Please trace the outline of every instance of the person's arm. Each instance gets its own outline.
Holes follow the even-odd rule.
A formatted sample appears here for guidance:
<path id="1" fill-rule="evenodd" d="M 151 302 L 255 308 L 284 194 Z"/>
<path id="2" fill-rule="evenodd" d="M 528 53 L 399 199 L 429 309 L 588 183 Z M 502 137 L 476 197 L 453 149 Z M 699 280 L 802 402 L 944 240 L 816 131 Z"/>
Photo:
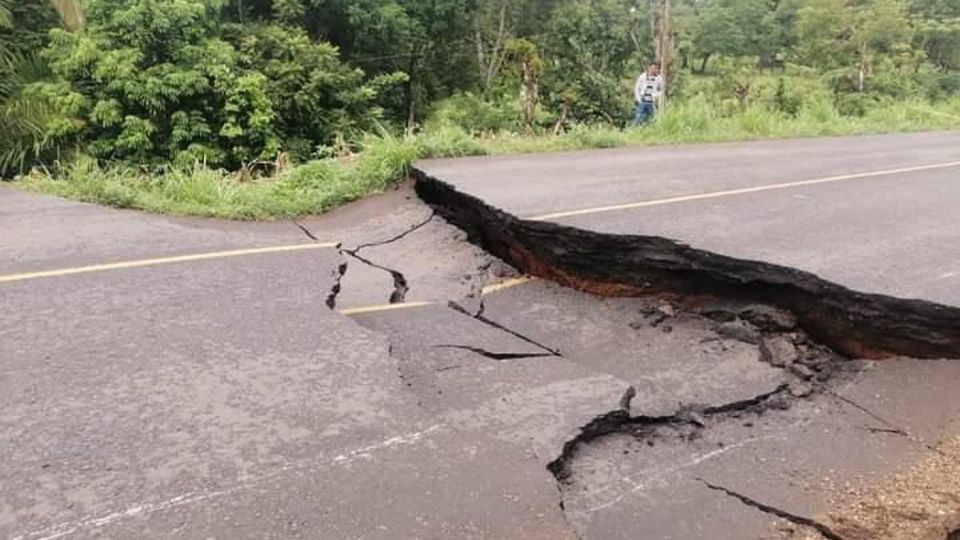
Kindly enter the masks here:
<path id="1" fill-rule="evenodd" d="M 635 102 L 640 103 L 643 99 L 643 94 L 646 82 L 646 73 L 640 75 L 636 82 L 634 91 L 635 97 Z"/>

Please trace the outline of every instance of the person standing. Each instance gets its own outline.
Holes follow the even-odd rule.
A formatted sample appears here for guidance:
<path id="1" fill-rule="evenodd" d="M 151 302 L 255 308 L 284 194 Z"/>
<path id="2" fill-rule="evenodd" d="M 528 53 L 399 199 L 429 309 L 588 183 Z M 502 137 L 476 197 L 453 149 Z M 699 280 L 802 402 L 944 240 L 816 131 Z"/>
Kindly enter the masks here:
<path id="1" fill-rule="evenodd" d="M 654 62 L 649 64 L 645 72 L 640 75 L 635 85 L 634 94 L 636 107 L 635 112 L 634 123 L 638 125 L 647 123 L 653 119 L 656 113 L 657 106 L 661 97 L 663 90 L 663 82 L 658 62 Z"/>

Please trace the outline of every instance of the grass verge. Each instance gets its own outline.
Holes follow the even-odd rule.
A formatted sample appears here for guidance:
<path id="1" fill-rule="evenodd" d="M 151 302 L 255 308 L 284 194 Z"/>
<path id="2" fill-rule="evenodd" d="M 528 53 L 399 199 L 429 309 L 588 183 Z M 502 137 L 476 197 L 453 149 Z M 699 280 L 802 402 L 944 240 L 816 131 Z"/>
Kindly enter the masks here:
<path id="1" fill-rule="evenodd" d="M 960 128 L 960 97 L 934 106 L 921 101 L 907 101 L 869 109 L 861 116 L 841 116 L 829 102 L 813 103 L 791 116 L 760 106 L 748 106 L 730 115 L 720 116 L 705 99 L 694 98 L 671 107 L 651 126 L 622 130 L 601 126 L 578 126 L 558 136 L 535 136 L 504 134 L 477 139 L 458 127 L 441 127 L 417 135 L 402 137 L 388 135 L 368 136 L 363 142 L 363 151 L 347 159 L 310 161 L 274 177 L 254 179 L 197 164 L 190 168 L 171 168 L 155 173 L 120 165 L 100 166 L 94 159 L 81 157 L 44 171 L 35 171 L 15 181 L 22 188 L 105 205 L 171 214 L 204 216 L 242 220 L 266 220 L 322 213 L 348 202 L 376 193 L 405 178 L 416 159 L 475 155 L 565 151 L 594 148 L 867 134 Z"/>

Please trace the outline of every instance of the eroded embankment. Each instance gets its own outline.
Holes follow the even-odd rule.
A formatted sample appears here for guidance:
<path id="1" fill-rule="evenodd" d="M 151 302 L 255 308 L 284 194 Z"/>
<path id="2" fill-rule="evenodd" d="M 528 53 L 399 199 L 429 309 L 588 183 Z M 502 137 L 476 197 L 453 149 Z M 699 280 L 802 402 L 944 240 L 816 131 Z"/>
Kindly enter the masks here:
<path id="1" fill-rule="evenodd" d="M 650 236 L 606 234 L 545 222 L 524 220 L 496 208 L 416 169 L 416 193 L 445 219 L 464 230 L 471 241 L 528 274 L 546 278 L 572 288 L 604 296 L 668 296 L 692 308 L 711 299 L 738 299 L 773 305 L 792 312 L 806 332 L 818 341 L 852 357 L 879 359 L 897 356 L 920 358 L 960 358 L 960 309 L 930 302 L 853 291 L 812 274 L 778 265 L 734 258 L 697 249 L 668 239 Z"/>

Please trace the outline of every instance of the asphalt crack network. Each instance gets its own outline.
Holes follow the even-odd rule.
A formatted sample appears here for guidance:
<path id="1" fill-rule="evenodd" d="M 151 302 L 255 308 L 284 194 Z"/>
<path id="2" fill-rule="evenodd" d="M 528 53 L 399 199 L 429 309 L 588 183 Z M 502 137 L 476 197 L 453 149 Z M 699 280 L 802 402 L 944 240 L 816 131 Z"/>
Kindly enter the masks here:
<path id="1" fill-rule="evenodd" d="M 797 515 L 761 502 L 734 491 L 721 486 L 710 483 L 700 478 L 696 479 L 704 484 L 709 489 L 720 492 L 736 499 L 742 503 L 768 514 L 784 519 L 794 524 L 814 529 L 825 538 L 829 540 L 847 540 L 826 525 L 813 519 Z"/>
<path id="2" fill-rule="evenodd" d="M 391 276 L 394 288 L 387 301 L 391 304 L 397 304 L 404 303 L 410 287 L 406 276 L 400 271 L 375 262 L 359 254 L 362 250 L 391 244 L 399 241 L 430 223 L 436 216 L 435 210 L 425 219 L 409 227 L 400 233 L 384 240 L 364 243 L 350 249 L 341 248 L 339 253 L 347 255 L 373 268 L 386 272 Z"/>
<path id="3" fill-rule="evenodd" d="M 739 418 L 746 414 L 761 414 L 768 410 L 788 410 L 797 401 L 829 393 L 835 377 L 849 366 L 846 358 L 832 350 L 813 341 L 798 327 L 790 314 L 770 307 L 753 304 L 742 305 L 726 303 L 691 313 L 667 302 L 661 302 L 660 307 L 641 310 L 652 326 L 681 315 L 699 317 L 716 322 L 715 332 L 722 337 L 753 344 L 762 350 L 766 343 L 770 350 L 760 355 L 760 361 L 782 370 L 791 379 L 771 390 L 746 399 L 721 404 L 685 405 L 672 414 L 664 416 L 631 416 L 629 405 L 633 395 L 625 395 L 620 410 L 604 413 L 582 427 L 576 436 L 565 443 L 558 458 L 547 467 L 561 484 L 572 477 L 571 465 L 580 449 L 602 437 L 617 433 L 626 434 L 649 441 L 667 433 L 661 429 L 679 430 L 689 436 Z"/>
<path id="4" fill-rule="evenodd" d="M 403 303 L 409 290 L 409 286 L 406 278 L 402 272 L 376 263 L 360 255 L 354 250 L 341 250 L 341 253 L 345 254 L 373 268 L 389 273 L 392 277 L 394 289 L 391 293 L 388 300 L 390 304 L 396 304 Z"/>
<path id="5" fill-rule="evenodd" d="M 640 439 L 656 439 L 660 428 L 675 428 L 688 431 L 687 436 L 692 435 L 730 418 L 738 417 L 745 413 L 759 414 L 770 409 L 786 409 L 790 407 L 791 394 L 789 384 L 782 384 L 773 390 L 750 398 L 716 406 L 682 407 L 673 414 L 660 416 L 630 415 L 630 401 L 636 393 L 629 388 L 621 400 L 619 409 L 598 416 L 580 428 L 578 434 L 563 445 L 560 455 L 546 467 L 560 483 L 568 482 L 572 475 L 571 464 L 582 447 L 602 437 L 616 433 L 625 433 Z"/>
<path id="6" fill-rule="evenodd" d="M 393 288 L 387 301 L 391 304 L 397 304 L 405 302 L 406 296 L 410 289 L 406 276 L 400 271 L 375 262 L 359 253 L 364 249 L 386 245 L 399 241 L 430 223 L 436 216 L 435 210 L 425 219 L 409 227 L 400 233 L 384 240 L 364 243 L 350 249 L 338 245 L 338 251 L 341 256 L 348 256 L 364 264 L 381 271 L 387 272 L 391 276 L 393 283 Z M 342 282 L 349 268 L 347 260 L 339 265 L 334 273 L 334 282 L 326 298 L 325 303 L 329 309 L 336 309 L 338 296 L 342 291 Z M 292 220 L 293 224 L 299 228 L 307 237 L 314 241 L 319 241 L 318 237 L 308 228 L 297 220 Z"/>
<path id="7" fill-rule="evenodd" d="M 490 319 L 483 314 L 483 305 L 481 302 L 481 309 L 476 313 L 471 313 L 467 308 L 452 300 L 447 302 L 449 308 L 461 314 L 465 315 L 496 329 L 509 334 L 525 342 L 535 346 L 549 353 L 549 356 L 562 357 L 563 355 L 557 350 L 541 343 L 519 332 L 513 330 L 497 322 Z"/>
<path id="8" fill-rule="evenodd" d="M 325 301 L 326 306 L 332 310 L 336 308 L 337 300 L 342 288 L 342 281 L 348 269 L 348 264 L 346 260 L 339 264 L 333 273 L 333 282 L 327 295 Z M 292 219 L 292 223 L 298 228 L 311 240 L 315 242 L 319 242 L 319 238 L 308 228 L 296 219 Z M 340 250 L 339 253 L 342 257 L 344 251 Z"/>

